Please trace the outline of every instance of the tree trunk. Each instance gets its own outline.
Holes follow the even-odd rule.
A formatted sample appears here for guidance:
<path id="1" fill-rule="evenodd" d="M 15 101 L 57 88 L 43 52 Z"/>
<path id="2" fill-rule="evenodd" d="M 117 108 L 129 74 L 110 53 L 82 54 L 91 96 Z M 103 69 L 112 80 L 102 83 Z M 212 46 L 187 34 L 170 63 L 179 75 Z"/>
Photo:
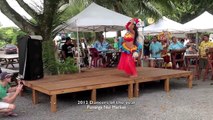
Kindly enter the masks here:
<path id="1" fill-rule="evenodd" d="M 53 39 L 52 32 L 54 28 L 57 24 L 56 19 L 60 13 L 58 10 L 63 5 L 69 3 L 69 0 L 43 0 L 43 11 L 39 13 L 38 13 L 22 0 L 17 0 L 18 4 L 32 17 L 33 17 L 33 22 L 30 20 L 28 20 L 22 16 L 18 13 L 19 11 L 16 12 L 8 3 L 7 0 L 0 0 L 0 8 L 1 12 L 5 15 L 11 20 L 22 30 L 30 35 L 41 35 L 43 38 L 43 59 L 45 71 L 48 73 L 55 74 L 57 73 L 57 67 L 56 60 L 54 54 L 54 45 L 52 39 Z M 38 7 L 40 6 L 35 6 Z"/>

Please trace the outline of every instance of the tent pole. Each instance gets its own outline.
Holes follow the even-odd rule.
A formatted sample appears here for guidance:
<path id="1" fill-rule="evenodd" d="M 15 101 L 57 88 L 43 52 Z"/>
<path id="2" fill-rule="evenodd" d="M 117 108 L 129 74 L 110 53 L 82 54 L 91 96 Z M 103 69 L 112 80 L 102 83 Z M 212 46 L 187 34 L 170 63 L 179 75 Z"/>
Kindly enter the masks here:
<path id="1" fill-rule="evenodd" d="M 141 54 L 142 60 L 142 67 L 144 67 L 144 58 L 143 60 L 144 56 L 144 27 L 142 25 L 142 38 L 143 36 L 142 41 L 142 56 Z M 140 57 L 140 59 L 141 59 L 141 58 Z"/>
<path id="2" fill-rule="evenodd" d="M 77 65 L 79 70 L 79 74 L 81 72 L 80 63 L 80 53 L 79 40 L 79 35 L 78 31 L 79 33 L 78 28 L 77 26 L 77 49 L 78 53 L 77 60 Z M 76 19 L 76 23 L 77 25 L 77 21 Z"/>
<path id="3" fill-rule="evenodd" d="M 198 49 L 199 40 L 198 39 L 198 30 L 196 33 L 196 48 Z"/>
<path id="4" fill-rule="evenodd" d="M 105 41 L 106 39 L 106 25 L 104 28 L 105 36 Z"/>

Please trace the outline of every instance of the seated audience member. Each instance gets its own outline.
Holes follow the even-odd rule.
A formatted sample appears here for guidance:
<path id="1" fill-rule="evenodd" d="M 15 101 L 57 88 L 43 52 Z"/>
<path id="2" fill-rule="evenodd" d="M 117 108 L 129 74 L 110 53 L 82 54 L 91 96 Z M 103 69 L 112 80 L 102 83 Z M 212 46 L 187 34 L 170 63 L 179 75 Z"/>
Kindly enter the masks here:
<path id="1" fill-rule="evenodd" d="M 69 57 L 73 58 L 74 56 L 74 50 L 73 52 L 74 43 L 73 45 L 70 37 L 67 37 L 66 40 L 65 44 L 62 46 L 62 55 L 64 60 L 68 57 Z"/>
<path id="2" fill-rule="evenodd" d="M 105 40 L 103 35 L 100 35 L 98 40 L 93 44 L 94 48 L 95 48 L 99 51 L 107 51 L 109 48 L 109 43 L 106 41 Z"/>
<path id="3" fill-rule="evenodd" d="M 196 46 L 195 44 L 187 44 L 186 47 L 187 47 L 186 52 L 186 54 L 197 54 L 198 52 L 197 53 L 198 49 L 197 51 Z"/>
<path id="4" fill-rule="evenodd" d="M 172 43 L 169 45 L 168 50 L 172 53 L 175 51 L 181 50 L 185 50 L 185 48 L 183 44 L 179 41 L 177 41 L 176 37 L 173 36 L 172 39 Z M 177 54 L 175 59 L 180 59 L 181 58 L 181 54 Z M 180 67 L 184 65 L 182 62 L 178 62 L 178 66 L 180 66 Z M 172 62 L 173 64 L 174 59 L 173 58 L 171 53 L 171 55 Z M 174 69 L 175 67 L 176 69 L 176 65 L 172 64 L 172 65 Z"/>
<path id="5" fill-rule="evenodd" d="M 12 81 L 11 80 L 12 75 L 6 72 L 2 72 L 0 75 L 0 113 L 2 113 L 6 116 L 17 116 L 17 114 L 15 113 L 13 113 L 14 108 L 15 110 L 15 105 L 13 104 L 16 99 L 18 95 L 21 91 L 24 83 L 24 81 L 21 82 L 23 83 L 22 85 L 20 81 L 18 81 L 18 86 L 14 87 L 12 87 L 8 84 Z"/>
<path id="6" fill-rule="evenodd" d="M 209 35 L 205 34 L 204 36 L 203 34 L 203 40 L 200 45 L 199 48 L 199 57 L 200 55 L 199 63 L 199 67 L 200 71 L 199 71 L 201 74 L 203 68 L 204 69 L 205 69 L 207 64 L 208 64 L 207 58 L 207 54 L 205 53 L 209 50 L 207 49 L 213 47 L 213 42 L 209 41 Z"/>
<path id="7" fill-rule="evenodd" d="M 171 50 L 169 51 L 174 50 L 179 50 L 184 48 L 184 45 L 179 41 L 177 41 L 176 37 L 173 36 L 172 39 L 172 43 L 169 45 L 168 50 Z"/>

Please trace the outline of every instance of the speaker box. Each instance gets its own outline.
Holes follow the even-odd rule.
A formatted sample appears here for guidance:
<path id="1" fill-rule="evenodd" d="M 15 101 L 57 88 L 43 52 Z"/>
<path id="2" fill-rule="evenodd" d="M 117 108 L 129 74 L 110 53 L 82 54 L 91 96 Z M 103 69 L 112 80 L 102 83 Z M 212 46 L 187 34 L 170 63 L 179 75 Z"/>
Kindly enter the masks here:
<path id="1" fill-rule="evenodd" d="M 19 74 L 22 75 L 24 80 L 34 80 L 38 79 L 43 78 L 44 75 L 43 70 L 42 53 L 42 41 L 39 39 L 34 38 L 30 36 L 23 36 L 25 37 L 18 38 L 19 60 Z"/>

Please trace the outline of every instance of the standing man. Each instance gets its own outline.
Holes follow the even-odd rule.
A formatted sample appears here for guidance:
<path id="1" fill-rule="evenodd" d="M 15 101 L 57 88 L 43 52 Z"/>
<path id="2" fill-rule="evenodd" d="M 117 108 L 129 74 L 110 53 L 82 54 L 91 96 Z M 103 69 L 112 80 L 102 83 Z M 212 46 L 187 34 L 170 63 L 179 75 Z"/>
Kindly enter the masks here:
<path id="1" fill-rule="evenodd" d="M 161 58 L 161 52 L 163 49 L 162 44 L 161 43 L 157 41 L 157 37 L 155 35 L 152 40 L 152 43 L 150 44 L 150 48 L 149 48 L 151 55 L 152 58 Z"/>
<path id="2" fill-rule="evenodd" d="M 157 36 L 154 36 L 152 40 L 152 44 L 151 42 L 149 49 L 151 54 L 151 58 L 156 58 L 154 59 L 161 58 L 161 53 L 163 49 L 162 45 L 159 41 L 158 43 Z M 155 65 L 153 64 L 155 64 L 154 61 L 155 60 L 150 60 L 150 65 L 151 67 L 155 67 Z"/>
<path id="3" fill-rule="evenodd" d="M 203 35 L 203 40 L 200 45 L 199 48 L 199 57 L 200 55 L 199 63 L 199 67 L 200 71 L 199 71 L 201 75 L 202 69 L 205 69 L 207 64 L 208 64 L 207 58 L 207 54 L 206 53 L 208 49 L 208 48 L 213 47 L 213 42 L 209 41 L 209 36 L 210 35 L 207 34 Z"/>
<path id="4" fill-rule="evenodd" d="M 143 50 L 145 50 L 143 52 L 145 60 L 149 58 L 150 54 L 150 41 L 147 39 L 145 39 L 144 42 L 144 46 Z"/>
<path id="5" fill-rule="evenodd" d="M 71 39 L 72 38 L 68 37 L 67 36 L 65 44 L 62 46 L 62 53 L 64 61 L 67 57 L 69 57 L 73 58 L 74 57 L 74 53 L 72 48 L 74 47 L 74 44 L 72 44 Z"/>
<path id="6" fill-rule="evenodd" d="M 12 112 L 15 108 L 15 105 L 13 104 L 16 99 L 18 95 L 21 91 L 24 83 L 23 84 L 19 84 L 21 83 L 19 80 L 18 85 L 19 86 L 14 87 L 10 87 L 9 83 L 11 82 L 11 77 L 12 75 L 6 72 L 2 72 L 0 75 L 0 111 L 2 114 L 3 112 L 5 116 L 16 116 L 18 115 Z"/>

